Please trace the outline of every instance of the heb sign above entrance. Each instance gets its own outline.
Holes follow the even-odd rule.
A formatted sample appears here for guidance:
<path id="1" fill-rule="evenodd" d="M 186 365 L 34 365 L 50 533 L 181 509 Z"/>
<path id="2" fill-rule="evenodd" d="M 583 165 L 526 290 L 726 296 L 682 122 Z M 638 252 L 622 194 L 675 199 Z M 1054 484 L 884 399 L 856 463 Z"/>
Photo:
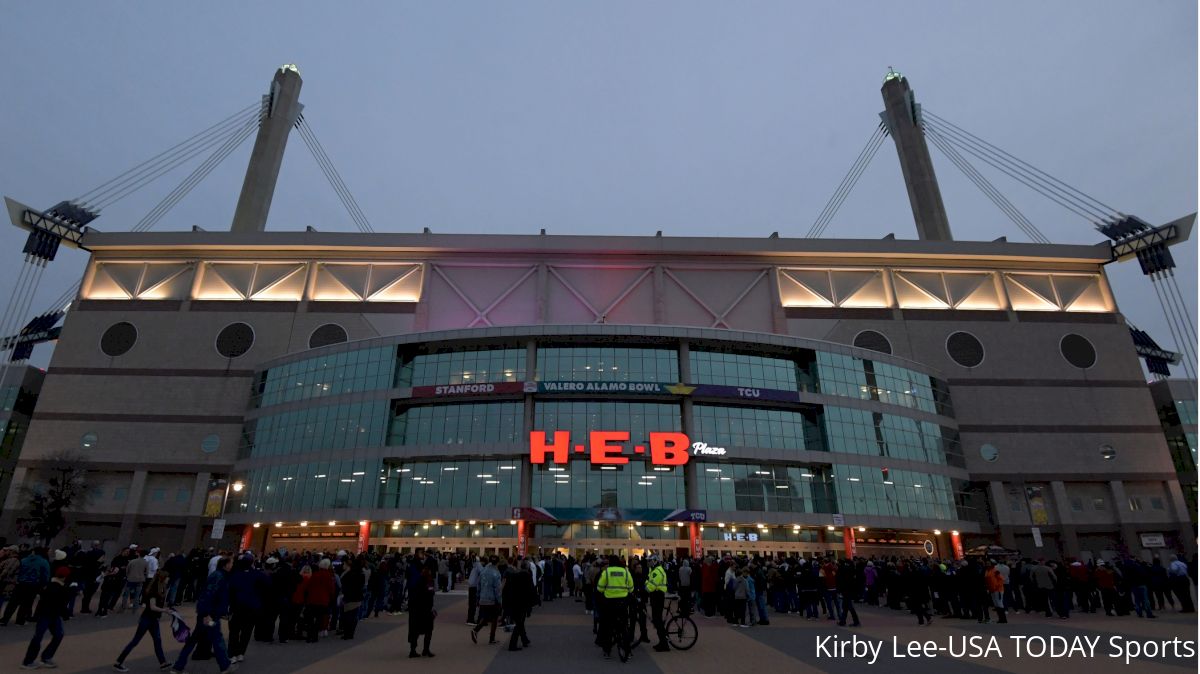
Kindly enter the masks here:
<path id="1" fill-rule="evenodd" d="M 607 394 L 685 396 L 743 399 L 782 402 L 799 402 L 799 394 L 795 391 L 705 384 L 693 385 L 650 382 L 605 382 L 547 381 L 543 382 L 510 382 L 449 384 L 413 387 L 410 394 L 414 398 L 434 398 L 464 396 L 508 395 L 525 394 Z"/>
<path id="2" fill-rule="evenodd" d="M 623 444 L 630 440 L 630 433 L 626 431 L 590 431 L 587 444 L 573 444 L 570 431 L 556 431 L 550 434 L 543 431 L 531 431 L 530 436 L 530 462 L 534 464 L 554 463 L 559 464 L 569 463 L 571 453 L 586 454 L 590 463 L 600 465 L 626 465 L 630 460 Z M 649 456 L 652 464 L 662 466 L 677 466 L 686 464 L 691 455 L 723 456 L 727 453 L 725 447 L 713 447 L 704 442 L 691 442 L 686 434 L 681 432 L 650 432 L 647 445 L 638 444 L 632 447 L 634 455 Z"/>

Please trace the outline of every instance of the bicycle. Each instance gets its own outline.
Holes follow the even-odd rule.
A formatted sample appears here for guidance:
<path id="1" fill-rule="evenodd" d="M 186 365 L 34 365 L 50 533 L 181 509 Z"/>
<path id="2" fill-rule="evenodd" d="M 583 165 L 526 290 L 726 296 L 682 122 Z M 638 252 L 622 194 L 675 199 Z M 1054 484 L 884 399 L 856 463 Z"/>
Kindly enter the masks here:
<path id="1" fill-rule="evenodd" d="M 680 597 L 676 594 L 670 594 L 665 596 L 664 615 L 665 628 L 668 644 L 678 650 L 687 650 L 694 646 L 698 638 L 698 628 L 690 616 L 690 610 L 682 606 L 675 610 L 675 603 Z"/>
<path id="2" fill-rule="evenodd" d="M 614 625 L 614 635 L 618 657 L 622 663 L 627 662 L 641 641 L 635 636 L 641 610 L 641 603 L 631 594 L 626 598 L 625 602 L 617 612 L 617 619 Z"/>

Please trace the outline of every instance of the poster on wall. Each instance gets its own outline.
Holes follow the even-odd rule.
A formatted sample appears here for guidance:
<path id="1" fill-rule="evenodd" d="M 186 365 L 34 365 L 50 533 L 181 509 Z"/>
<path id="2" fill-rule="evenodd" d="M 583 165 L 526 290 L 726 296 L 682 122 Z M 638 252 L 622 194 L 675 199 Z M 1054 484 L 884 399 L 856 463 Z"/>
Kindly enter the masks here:
<path id="1" fill-rule="evenodd" d="M 223 538 L 226 522 L 224 519 L 214 519 L 211 531 L 211 538 L 219 540 L 219 539 Z"/>
<path id="2" fill-rule="evenodd" d="M 1036 525 L 1049 525 L 1049 519 L 1042 487 L 1031 486 L 1026 488 L 1026 495 L 1032 523 Z"/>
<path id="3" fill-rule="evenodd" d="M 207 518 L 214 518 L 219 517 L 222 513 L 226 490 L 224 480 L 210 482 L 204 506 L 203 516 Z"/>

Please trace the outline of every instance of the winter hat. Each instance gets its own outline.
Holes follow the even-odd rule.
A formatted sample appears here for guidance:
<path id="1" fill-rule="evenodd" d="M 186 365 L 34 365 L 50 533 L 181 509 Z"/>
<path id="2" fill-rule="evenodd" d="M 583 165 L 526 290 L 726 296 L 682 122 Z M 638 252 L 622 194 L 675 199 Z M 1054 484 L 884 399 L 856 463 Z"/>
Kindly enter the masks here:
<path id="1" fill-rule="evenodd" d="M 54 555 L 54 561 L 62 561 L 66 559 L 67 555 L 64 550 L 55 550 Z"/>
<path id="2" fill-rule="evenodd" d="M 57 569 L 54 574 L 56 578 L 68 578 L 71 572 L 70 568 L 66 566 L 62 566 Z"/>

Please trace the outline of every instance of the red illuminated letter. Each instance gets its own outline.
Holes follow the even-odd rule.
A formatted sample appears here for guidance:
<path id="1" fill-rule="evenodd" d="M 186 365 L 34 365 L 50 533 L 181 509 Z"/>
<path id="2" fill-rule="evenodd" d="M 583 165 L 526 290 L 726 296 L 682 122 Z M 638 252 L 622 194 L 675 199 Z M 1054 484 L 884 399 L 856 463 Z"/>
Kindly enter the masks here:
<path id="1" fill-rule="evenodd" d="M 546 462 L 547 453 L 551 455 L 552 463 L 568 463 L 570 433 L 567 431 L 555 431 L 553 444 L 546 445 L 546 433 L 542 431 L 531 431 L 530 436 L 530 462 L 536 464 L 542 464 Z"/>
<path id="2" fill-rule="evenodd" d="M 651 454 L 651 462 L 656 465 L 683 465 L 687 463 L 689 457 L 688 448 L 689 442 L 686 434 L 678 432 L 650 432 L 649 439 Z"/>
<path id="3" fill-rule="evenodd" d="M 622 447 L 618 445 L 610 445 L 609 442 L 624 442 L 629 440 L 629 432 L 621 431 L 591 431 L 590 436 L 591 462 L 595 464 L 601 464 L 620 465 L 628 463 L 628 458 L 621 455 Z"/>

